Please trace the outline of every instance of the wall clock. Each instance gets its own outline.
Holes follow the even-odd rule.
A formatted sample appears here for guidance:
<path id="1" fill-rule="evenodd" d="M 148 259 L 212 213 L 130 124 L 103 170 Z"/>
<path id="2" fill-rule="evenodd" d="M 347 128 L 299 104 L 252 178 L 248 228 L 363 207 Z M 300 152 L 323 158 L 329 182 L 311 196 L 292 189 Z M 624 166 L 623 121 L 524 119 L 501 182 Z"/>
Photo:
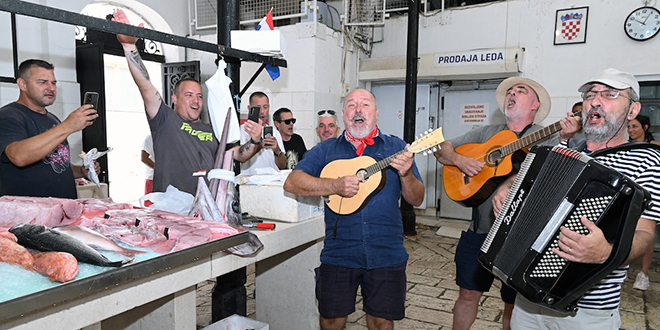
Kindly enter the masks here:
<path id="1" fill-rule="evenodd" d="M 660 30 L 660 11 L 653 7 L 640 7 L 629 14 L 624 23 L 624 30 L 627 36 L 636 41 L 643 41 L 648 40 L 658 34 Z"/>

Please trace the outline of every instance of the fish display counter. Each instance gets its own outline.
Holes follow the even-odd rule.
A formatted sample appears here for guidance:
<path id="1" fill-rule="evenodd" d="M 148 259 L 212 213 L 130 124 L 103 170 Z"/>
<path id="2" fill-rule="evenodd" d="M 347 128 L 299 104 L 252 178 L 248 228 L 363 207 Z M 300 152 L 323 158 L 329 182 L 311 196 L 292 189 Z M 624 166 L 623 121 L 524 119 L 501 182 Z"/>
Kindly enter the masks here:
<path id="1" fill-rule="evenodd" d="M 318 266 L 324 231 L 323 217 L 319 216 L 303 222 L 293 223 L 278 223 L 275 230 L 244 232 L 165 254 L 149 253 L 137 255 L 132 263 L 116 268 L 94 266 L 81 264 L 79 275 L 73 281 L 60 284 L 51 284 L 45 276 L 37 281 L 29 276 L 13 277 L 0 267 L 4 288 L 0 289 L 0 329 L 136 329 L 147 328 L 170 329 L 194 329 L 196 325 L 196 284 L 251 264 L 256 264 L 255 286 L 259 293 L 256 297 L 256 318 L 276 329 L 292 328 L 309 329 L 318 328 L 318 313 L 316 309 L 314 294 L 314 268 Z M 248 242 L 250 233 L 254 233 L 264 245 L 264 249 L 252 257 L 242 257 L 224 251 L 232 247 Z"/>

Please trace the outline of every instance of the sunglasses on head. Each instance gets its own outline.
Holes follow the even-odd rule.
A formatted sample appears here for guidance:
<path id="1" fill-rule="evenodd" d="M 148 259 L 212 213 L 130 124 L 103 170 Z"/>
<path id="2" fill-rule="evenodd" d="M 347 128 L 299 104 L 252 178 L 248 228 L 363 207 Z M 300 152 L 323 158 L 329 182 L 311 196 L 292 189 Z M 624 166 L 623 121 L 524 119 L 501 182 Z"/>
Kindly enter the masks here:
<path id="1" fill-rule="evenodd" d="M 317 112 L 318 116 L 321 116 L 327 113 L 330 115 L 335 116 L 336 114 L 337 113 L 333 110 L 322 110 Z"/>
<path id="2" fill-rule="evenodd" d="M 280 123 L 284 122 L 287 126 L 288 125 L 292 123 L 294 124 L 296 123 L 296 119 L 294 118 L 290 118 L 292 119 L 279 120 Z"/>

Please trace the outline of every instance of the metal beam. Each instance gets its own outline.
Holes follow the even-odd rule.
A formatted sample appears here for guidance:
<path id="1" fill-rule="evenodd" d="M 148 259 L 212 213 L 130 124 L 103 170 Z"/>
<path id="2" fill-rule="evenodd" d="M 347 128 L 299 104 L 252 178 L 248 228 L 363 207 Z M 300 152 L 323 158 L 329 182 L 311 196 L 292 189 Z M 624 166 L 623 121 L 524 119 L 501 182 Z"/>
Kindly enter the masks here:
<path id="1" fill-rule="evenodd" d="M 210 43 L 148 29 L 88 16 L 55 8 L 18 0 L 0 0 L 0 11 L 4 11 L 21 15 L 43 19 L 73 25 L 79 25 L 114 34 L 123 34 L 188 48 L 214 53 L 226 57 L 247 61 L 265 63 L 275 66 L 284 67 L 288 66 L 286 60 L 257 54 Z"/>

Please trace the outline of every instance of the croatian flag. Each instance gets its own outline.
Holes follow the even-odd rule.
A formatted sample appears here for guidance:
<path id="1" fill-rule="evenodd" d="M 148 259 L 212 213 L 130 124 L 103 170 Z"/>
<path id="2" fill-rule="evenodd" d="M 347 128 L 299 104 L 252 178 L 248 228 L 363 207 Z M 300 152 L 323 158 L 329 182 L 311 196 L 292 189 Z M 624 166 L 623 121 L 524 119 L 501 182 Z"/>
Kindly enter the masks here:
<path id="1" fill-rule="evenodd" d="M 270 31 L 274 30 L 274 27 L 272 15 L 272 7 L 265 17 L 259 23 L 256 28 L 257 31 Z M 265 68 L 272 80 L 276 79 L 280 76 L 280 72 L 279 67 L 268 65 L 267 64 Z"/>

